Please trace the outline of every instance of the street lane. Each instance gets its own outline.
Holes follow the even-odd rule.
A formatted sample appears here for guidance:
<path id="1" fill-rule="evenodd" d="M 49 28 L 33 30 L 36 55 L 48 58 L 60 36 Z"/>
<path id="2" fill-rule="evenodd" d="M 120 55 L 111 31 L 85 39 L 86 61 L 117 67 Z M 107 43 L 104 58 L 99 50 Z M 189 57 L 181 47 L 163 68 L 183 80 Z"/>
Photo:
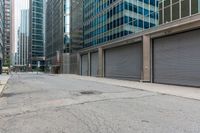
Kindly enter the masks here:
<path id="1" fill-rule="evenodd" d="M 0 133 L 132 133 L 134 132 L 139 133 L 143 132 L 148 133 L 169 133 L 176 132 L 181 133 L 185 132 L 196 133 L 200 133 L 200 101 L 150 92 L 135 89 L 116 86 L 84 80 L 79 80 L 72 77 L 59 75 L 40 74 L 30 73 L 20 73 L 12 75 L 8 83 L 7 88 L 4 92 L 3 96 L 0 100 Z"/>

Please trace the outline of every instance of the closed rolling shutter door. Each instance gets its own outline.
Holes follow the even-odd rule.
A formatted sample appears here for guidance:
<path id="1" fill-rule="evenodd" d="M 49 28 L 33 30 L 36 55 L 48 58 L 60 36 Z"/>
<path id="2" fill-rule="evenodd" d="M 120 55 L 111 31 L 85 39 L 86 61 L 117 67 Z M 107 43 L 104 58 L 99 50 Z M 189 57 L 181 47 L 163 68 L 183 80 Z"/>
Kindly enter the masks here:
<path id="1" fill-rule="evenodd" d="M 81 75 L 88 76 L 88 55 L 82 55 L 81 60 Z"/>
<path id="2" fill-rule="evenodd" d="M 153 57 L 154 62 L 153 67 L 154 65 L 154 82 L 159 83 L 174 84 L 181 85 L 196 86 L 200 86 L 200 30 L 194 30 L 196 31 L 192 31 L 162 38 L 156 39 L 154 41 L 154 59 Z"/>
<path id="3" fill-rule="evenodd" d="M 122 79 L 135 80 L 140 80 L 141 78 L 142 59 L 142 44 L 140 43 L 135 43 L 137 44 L 132 44 L 124 46 L 113 48 L 105 50 L 105 77 L 112 78 Z"/>
<path id="4" fill-rule="evenodd" d="M 98 76 L 98 52 L 94 52 L 96 53 L 91 53 L 91 76 L 95 76 L 94 77 Z"/>

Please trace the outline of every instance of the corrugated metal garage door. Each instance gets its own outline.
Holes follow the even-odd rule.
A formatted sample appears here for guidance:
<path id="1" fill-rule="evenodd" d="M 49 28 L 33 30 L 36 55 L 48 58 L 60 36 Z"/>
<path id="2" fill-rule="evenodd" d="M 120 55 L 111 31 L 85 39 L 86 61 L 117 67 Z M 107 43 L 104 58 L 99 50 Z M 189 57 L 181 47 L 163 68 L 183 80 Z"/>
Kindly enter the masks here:
<path id="1" fill-rule="evenodd" d="M 174 84 L 181 85 L 196 86 L 200 86 L 200 30 L 194 30 L 196 31 L 192 31 L 175 35 L 157 39 L 154 40 L 154 59 L 153 57 L 154 62 L 153 67 L 154 65 L 154 82 L 159 83 Z"/>
<path id="2" fill-rule="evenodd" d="M 88 76 L 88 55 L 82 55 L 81 58 L 81 75 Z"/>
<path id="3" fill-rule="evenodd" d="M 132 44 L 124 46 L 113 48 L 106 50 L 105 51 L 105 77 L 122 79 L 135 80 L 139 80 L 141 79 L 142 61 L 142 44 L 140 43 L 135 43 L 137 44 Z"/>
<path id="4" fill-rule="evenodd" d="M 94 77 L 98 76 L 98 52 L 94 52 L 96 53 L 91 53 L 91 76 L 96 76 Z"/>

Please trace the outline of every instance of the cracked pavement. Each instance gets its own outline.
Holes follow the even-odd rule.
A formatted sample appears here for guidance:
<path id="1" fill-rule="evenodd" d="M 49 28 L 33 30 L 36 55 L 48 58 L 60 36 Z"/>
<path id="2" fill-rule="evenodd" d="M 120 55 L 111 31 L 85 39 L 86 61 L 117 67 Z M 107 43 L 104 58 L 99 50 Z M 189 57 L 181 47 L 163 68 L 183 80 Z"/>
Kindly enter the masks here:
<path id="1" fill-rule="evenodd" d="M 32 73 L 19 73 L 11 76 L 3 95 L 0 99 L 0 133 L 162 133 L 200 133 L 200 101 L 156 93 L 123 87 L 100 83 L 57 75 L 39 74 L 39 75 Z"/>

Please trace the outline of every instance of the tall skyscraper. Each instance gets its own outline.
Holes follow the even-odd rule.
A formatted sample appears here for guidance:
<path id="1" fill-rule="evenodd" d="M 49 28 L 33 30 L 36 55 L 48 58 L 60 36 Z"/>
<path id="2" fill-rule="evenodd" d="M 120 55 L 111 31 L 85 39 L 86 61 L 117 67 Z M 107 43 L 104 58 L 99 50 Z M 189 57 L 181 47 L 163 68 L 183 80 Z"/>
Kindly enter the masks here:
<path id="1" fill-rule="evenodd" d="M 28 50 L 29 56 L 29 67 L 30 65 L 33 69 L 37 68 L 38 64 L 40 64 L 40 68 L 43 69 L 44 69 L 45 60 L 44 43 L 44 12 L 45 0 L 30 0 L 29 13 L 29 52 Z"/>
<path id="2" fill-rule="evenodd" d="M 0 74 L 2 72 L 2 68 L 3 54 L 3 46 L 4 48 L 3 43 L 3 39 L 4 27 L 3 23 L 4 25 L 4 0 L 0 0 Z"/>
<path id="3" fill-rule="evenodd" d="M 70 20 L 71 22 L 70 31 L 71 43 L 70 41 L 71 45 L 71 52 L 73 53 L 82 48 L 83 46 L 83 0 L 71 0 L 71 12 Z"/>
<path id="4" fill-rule="evenodd" d="M 11 58 L 10 56 L 11 60 L 10 58 L 11 62 L 12 67 L 15 63 L 15 13 L 14 15 L 15 7 L 15 0 L 12 0 L 12 14 L 11 19 L 12 23 L 11 36 Z"/>
<path id="5" fill-rule="evenodd" d="M 18 40 L 18 52 L 19 62 L 18 60 L 19 64 L 18 65 L 26 67 L 28 66 L 28 45 L 29 29 L 29 12 L 26 8 L 25 10 L 21 10 L 21 19 L 19 31 L 18 36 L 19 37 Z"/>
<path id="6" fill-rule="evenodd" d="M 46 6 L 46 57 L 48 64 L 50 64 L 53 66 L 51 67 L 56 67 L 56 69 L 60 69 L 61 65 L 60 61 L 60 57 L 62 54 L 63 53 L 69 53 L 71 52 L 70 47 L 70 0 L 48 0 Z"/>
<path id="7" fill-rule="evenodd" d="M 12 10 L 13 4 L 13 0 L 4 0 L 5 4 L 4 2 L 4 16 L 5 20 L 4 27 L 4 52 L 3 57 L 4 59 L 3 64 L 6 66 L 10 66 L 12 59 L 11 54 L 12 56 L 12 40 L 13 42 L 12 38 L 13 32 L 12 34 L 13 27 L 12 29 L 13 24 L 14 20 L 13 22 L 13 17 L 11 16 L 15 15 L 13 13 L 13 8 Z"/>
<path id="8" fill-rule="evenodd" d="M 63 0 L 63 5 L 64 11 L 63 9 L 64 14 L 63 12 L 64 16 L 64 24 L 63 22 L 64 30 L 64 52 L 69 53 L 71 52 L 70 45 L 70 13 L 71 15 L 70 10 L 70 0 Z"/>
<path id="9" fill-rule="evenodd" d="M 158 25 L 158 0 L 103 0 L 99 1 L 93 0 L 84 0 L 83 9 L 84 16 L 83 20 L 84 24 L 84 47 L 86 47 L 103 44 L 112 40 L 126 36 L 130 34 L 133 34 L 155 26 Z"/>
<path id="10" fill-rule="evenodd" d="M 17 51 L 15 55 L 15 66 L 19 66 L 20 64 L 20 42 L 19 44 L 20 40 L 19 42 L 20 36 L 20 27 L 18 27 L 17 34 L 17 39 L 18 37 L 17 44 Z"/>

